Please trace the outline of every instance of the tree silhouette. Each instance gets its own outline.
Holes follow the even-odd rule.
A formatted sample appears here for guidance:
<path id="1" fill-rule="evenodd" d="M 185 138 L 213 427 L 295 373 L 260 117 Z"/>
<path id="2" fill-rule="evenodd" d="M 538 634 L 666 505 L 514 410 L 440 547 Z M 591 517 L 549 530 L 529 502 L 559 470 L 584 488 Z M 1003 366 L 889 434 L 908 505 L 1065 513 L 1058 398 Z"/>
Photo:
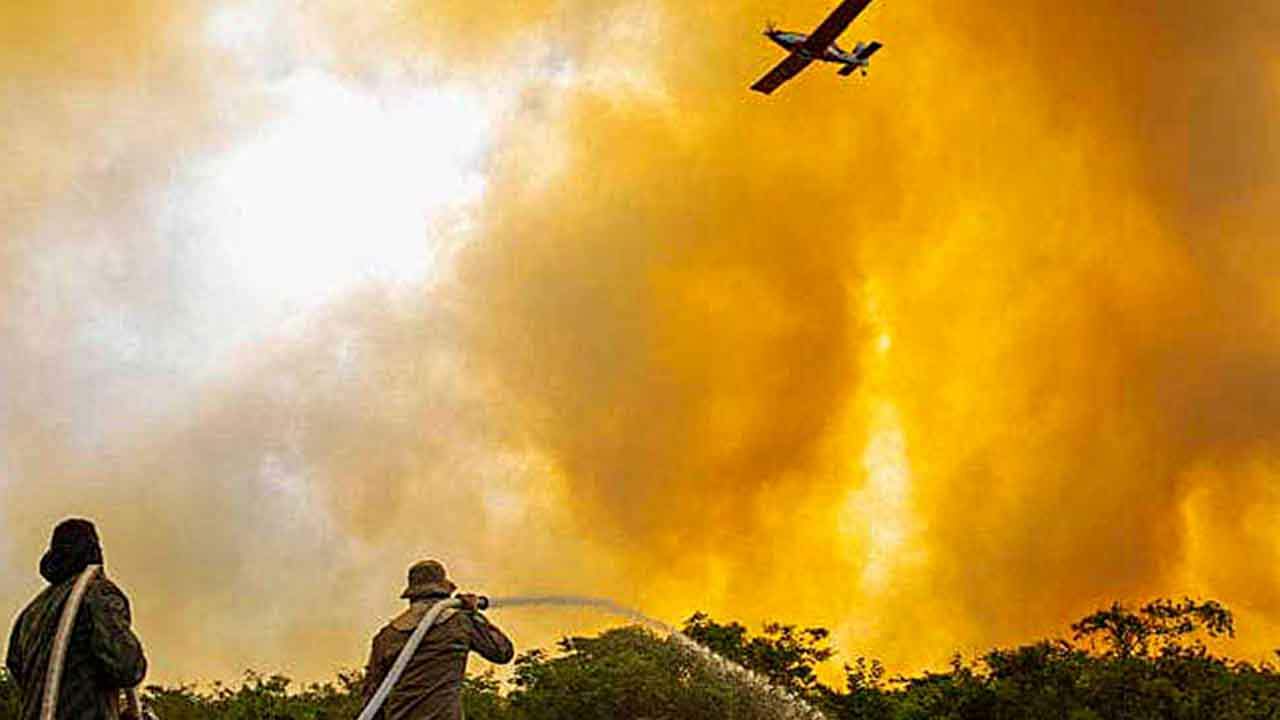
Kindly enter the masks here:
<path id="1" fill-rule="evenodd" d="M 1070 625 L 1071 639 L 1050 639 L 1017 647 L 994 649 L 968 662 L 956 655 L 947 671 L 889 678 L 879 662 L 860 657 L 845 665 L 845 688 L 830 687 L 818 680 L 817 666 L 835 657 L 826 630 L 770 622 L 756 635 L 737 622 L 721 623 L 700 612 L 687 620 L 684 632 L 711 649 L 803 697 L 835 720 L 1280 720 L 1280 674 L 1270 663 L 1256 665 L 1213 654 L 1205 641 L 1234 637 L 1232 613 L 1215 601 L 1159 599 L 1132 610 L 1118 602 Z M 679 642 L 638 627 L 612 629 L 595 636 L 565 638 L 552 651 L 534 650 L 520 656 L 508 681 L 484 674 L 466 679 L 462 692 L 468 720 L 777 720 L 787 716 L 774 693 L 731 678 Z M 284 676 L 247 673 L 238 686 L 148 686 L 143 698 L 163 720 L 351 720 L 359 710 L 360 673 L 340 673 L 336 681 L 297 688 Z M 17 720 L 19 699 L 11 679 L 0 670 L 0 720 Z"/>

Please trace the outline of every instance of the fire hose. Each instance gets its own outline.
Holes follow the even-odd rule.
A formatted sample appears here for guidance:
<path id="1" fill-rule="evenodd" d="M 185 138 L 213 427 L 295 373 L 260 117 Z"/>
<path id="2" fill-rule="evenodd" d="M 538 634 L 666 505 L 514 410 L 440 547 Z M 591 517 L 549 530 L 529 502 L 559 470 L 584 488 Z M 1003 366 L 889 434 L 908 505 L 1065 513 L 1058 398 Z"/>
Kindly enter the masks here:
<path id="1" fill-rule="evenodd" d="M 89 565 L 78 577 L 64 606 L 51 651 L 42 700 L 40 720 L 55 720 L 61 679 L 67 649 L 77 613 L 91 580 L 102 571 L 102 565 Z M 143 720 L 143 711 L 135 688 L 129 688 L 124 691 L 129 708 L 134 718 Z"/>
<path id="2" fill-rule="evenodd" d="M 457 598 L 445 598 L 433 604 L 419 622 L 371 699 L 358 716 L 357 720 L 372 720 L 403 673 L 413 655 L 429 630 L 445 610 L 463 607 L 463 602 Z M 477 608 L 482 610 L 490 606 L 486 597 L 477 597 Z"/>

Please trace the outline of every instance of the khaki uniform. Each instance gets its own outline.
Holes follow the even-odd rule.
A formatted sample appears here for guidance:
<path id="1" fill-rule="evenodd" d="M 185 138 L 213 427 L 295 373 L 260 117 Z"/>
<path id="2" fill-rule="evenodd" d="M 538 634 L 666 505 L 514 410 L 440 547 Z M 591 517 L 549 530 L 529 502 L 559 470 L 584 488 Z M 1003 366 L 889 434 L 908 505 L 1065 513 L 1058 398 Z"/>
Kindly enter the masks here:
<path id="1" fill-rule="evenodd" d="M 138 685 L 144 678 L 147 666 L 140 641 L 132 631 L 129 603 L 121 589 L 99 574 L 88 586 L 70 635 L 60 687 L 56 715 L 56 720 L 115 720 L 119 715 L 121 690 Z M 6 665 L 20 692 L 21 709 L 19 720 L 39 719 L 49 660 L 62 611 L 76 580 L 72 577 L 48 587 L 23 610 L 13 628 L 6 657 Z"/>
<path id="2" fill-rule="evenodd" d="M 377 716 L 377 720 L 458 720 L 462 719 L 461 694 L 468 653 L 473 650 L 490 662 L 505 663 L 512 661 L 514 650 L 511 641 L 480 613 L 450 609 L 446 610 L 426 634 Z M 433 601 L 419 601 L 381 630 L 374 638 L 363 689 L 364 700 L 367 705 L 420 621 L 432 605 Z"/>

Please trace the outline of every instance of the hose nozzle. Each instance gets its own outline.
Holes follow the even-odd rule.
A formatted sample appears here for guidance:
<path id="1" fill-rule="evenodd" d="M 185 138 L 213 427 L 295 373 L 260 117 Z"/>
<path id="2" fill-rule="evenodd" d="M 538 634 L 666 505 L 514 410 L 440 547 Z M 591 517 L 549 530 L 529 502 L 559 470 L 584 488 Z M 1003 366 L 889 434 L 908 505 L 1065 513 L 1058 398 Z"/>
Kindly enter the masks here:
<path id="1" fill-rule="evenodd" d="M 454 607 L 465 607 L 464 597 L 473 598 L 475 603 L 475 609 L 480 610 L 487 610 L 491 605 L 490 599 L 486 596 L 470 593 L 461 593 L 454 596 L 448 600 Z"/>

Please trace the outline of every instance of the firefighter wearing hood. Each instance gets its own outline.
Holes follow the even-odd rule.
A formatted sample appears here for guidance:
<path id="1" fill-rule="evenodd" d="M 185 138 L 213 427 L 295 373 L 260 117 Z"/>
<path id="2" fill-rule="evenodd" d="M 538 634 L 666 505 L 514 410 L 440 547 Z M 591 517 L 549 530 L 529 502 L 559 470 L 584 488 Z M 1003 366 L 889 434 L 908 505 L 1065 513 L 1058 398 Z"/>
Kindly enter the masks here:
<path id="1" fill-rule="evenodd" d="M 122 691 L 140 684 L 148 668 L 140 641 L 131 629 L 130 604 L 124 593 L 101 572 L 90 581 L 70 633 L 58 694 L 55 720 L 117 720 L 122 714 Z M 23 609 L 12 628 L 5 664 L 20 693 L 20 720 L 39 720 L 49 662 L 61 615 L 77 578 L 88 566 L 103 565 L 102 550 L 94 524 L 84 519 L 68 519 L 55 527 L 48 551 L 43 556 L 38 570 L 49 585 Z"/>

